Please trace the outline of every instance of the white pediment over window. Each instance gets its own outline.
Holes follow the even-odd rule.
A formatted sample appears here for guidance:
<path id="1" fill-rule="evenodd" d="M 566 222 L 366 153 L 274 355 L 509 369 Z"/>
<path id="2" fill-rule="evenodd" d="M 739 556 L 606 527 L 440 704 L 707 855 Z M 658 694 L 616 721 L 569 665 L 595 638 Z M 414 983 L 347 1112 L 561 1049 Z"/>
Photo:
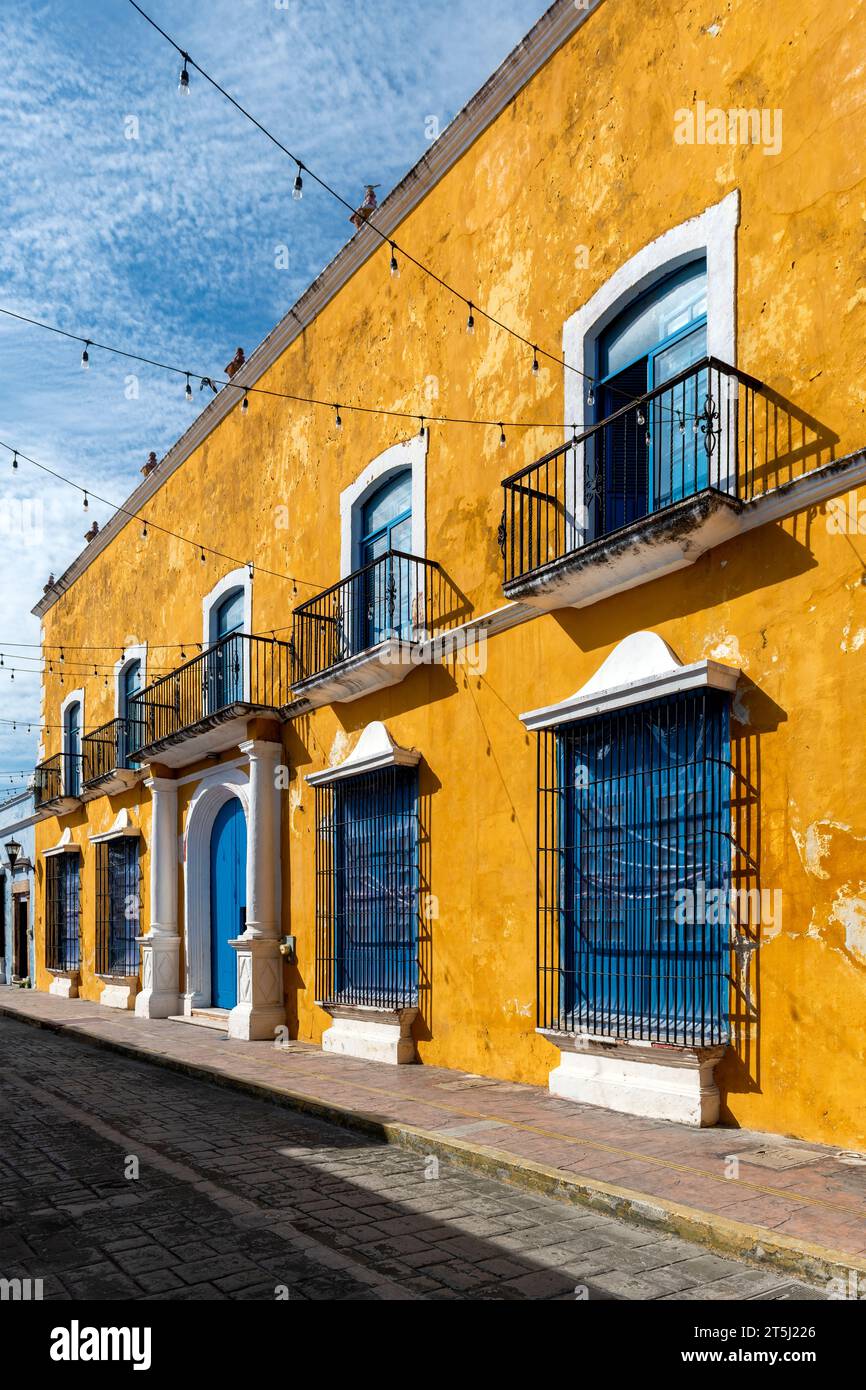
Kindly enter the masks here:
<path id="1" fill-rule="evenodd" d="M 128 809 L 121 809 L 118 814 L 113 824 L 109 830 L 88 836 L 91 843 L 102 843 L 125 838 L 140 837 L 140 829 L 133 824 Z"/>
<path id="2" fill-rule="evenodd" d="M 305 781 L 314 786 L 325 785 L 351 777 L 393 766 L 417 766 L 422 755 L 416 750 L 404 748 L 395 742 L 382 721 L 374 721 L 364 728 L 354 749 L 341 763 L 320 772 L 307 775 Z"/>
<path id="3" fill-rule="evenodd" d="M 685 691 L 705 687 L 733 691 L 740 675 L 740 668 L 707 658 L 688 664 L 683 664 L 670 647 L 657 633 L 641 631 L 629 635 L 617 645 L 587 682 L 572 695 L 561 702 L 524 713 L 520 717 L 528 730 L 539 730 Z"/>
<path id="4" fill-rule="evenodd" d="M 43 857 L 50 857 L 66 853 L 80 853 L 80 845 L 73 840 L 70 827 L 66 827 L 62 833 L 60 839 L 56 845 L 46 848 L 42 851 Z"/>

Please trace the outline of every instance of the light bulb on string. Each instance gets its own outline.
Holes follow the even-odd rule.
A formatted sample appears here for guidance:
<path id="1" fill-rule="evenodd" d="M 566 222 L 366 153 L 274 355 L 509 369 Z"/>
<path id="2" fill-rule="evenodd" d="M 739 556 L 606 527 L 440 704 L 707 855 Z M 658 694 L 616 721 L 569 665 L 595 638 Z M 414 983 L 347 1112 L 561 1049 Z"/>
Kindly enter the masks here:
<path id="1" fill-rule="evenodd" d="M 87 491 L 85 489 L 83 497 L 83 508 L 86 512 L 89 508 L 89 503 Z"/>
<path id="2" fill-rule="evenodd" d="M 241 405 L 241 413 L 244 418 L 248 415 L 249 408 L 248 394 L 245 390 Z"/>
<path id="3" fill-rule="evenodd" d="M 500 429 L 499 444 L 500 447 L 505 447 L 507 442 L 503 424 L 501 422 L 498 429 Z"/>
<path id="4" fill-rule="evenodd" d="M 12 467 L 13 470 L 17 471 L 19 466 L 18 459 L 17 450 L 13 450 Z"/>
<path id="5" fill-rule="evenodd" d="M 141 532 L 141 539 L 145 541 L 148 539 L 148 530 L 146 521 L 144 519 Z"/>
<path id="6" fill-rule="evenodd" d="M 303 198 L 303 186 L 302 171 L 304 166 L 298 161 L 297 173 L 293 185 L 292 196 L 294 200 L 299 201 Z"/>
<path id="7" fill-rule="evenodd" d="M 586 393 L 586 404 L 591 407 L 595 404 L 595 396 L 592 383 L 590 383 Z"/>
<path id="8" fill-rule="evenodd" d="M 254 578 L 254 564 L 250 560 L 248 567 L 248 574 L 251 582 Z"/>
<path id="9" fill-rule="evenodd" d="M 391 249 L 390 268 L 390 273 L 393 278 L 399 277 L 400 272 L 396 254 L 396 246 L 394 242 L 390 242 Z"/>
<path id="10" fill-rule="evenodd" d="M 335 412 L 335 417 L 334 424 L 336 429 L 338 430 L 342 429 L 342 424 L 343 424 L 340 412 L 340 408 L 339 404 L 335 404 L 334 408 Z"/>
<path id="11" fill-rule="evenodd" d="M 423 439 L 425 436 L 425 417 L 421 416 L 420 419 L 419 437 Z"/>
<path id="12" fill-rule="evenodd" d="M 534 374 L 538 374 L 540 367 L 538 356 L 538 351 L 537 346 L 533 346 L 533 354 L 532 371 Z"/>
<path id="13" fill-rule="evenodd" d="M 88 349 L 91 344 L 90 340 L 86 340 L 82 354 L 80 363 L 82 370 L 88 370 L 90 364 L 89 353 Z"/>
<path id="14" fill-rule="evenodd" d="M 182 96 L 190 96 L 190 80 L 188 68 L 188 54 L 182 52 L 182 68 L 179 76 L 178 87 L 178 93 Z"/>
<path id="15" fill-rule="evenodd" d="M 202 564 L 206 563 L 206 559 L 205 552 L 203 548 L 201 548 L 200 555 L 200 560 Z"/>
<path id="16" fill-rule="evenodd" d="M 474 334 L 475 328 L 475 321 L 472 301 L 468 302 L 468 315 L 466 327 L 467 333 L 471 335 Z"/>
<path id="17" fill-rule="evenodd" d="M 188 403 L 192 403 L 193 397 L 190 381 L 190 373 L 186 372 L 185 398 Z"/>

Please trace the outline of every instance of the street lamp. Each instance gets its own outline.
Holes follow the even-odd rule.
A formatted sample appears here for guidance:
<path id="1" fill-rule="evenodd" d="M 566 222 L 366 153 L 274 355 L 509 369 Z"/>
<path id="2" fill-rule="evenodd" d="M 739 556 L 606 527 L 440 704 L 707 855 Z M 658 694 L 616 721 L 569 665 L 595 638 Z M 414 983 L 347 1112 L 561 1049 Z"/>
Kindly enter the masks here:
<path id="1" fill-rule="evenodd" d="M 22 846 L 14 840 L 7 842 L 5 847 L 11 872 L 14 873 L 16 863 L 21 853 Z"/>

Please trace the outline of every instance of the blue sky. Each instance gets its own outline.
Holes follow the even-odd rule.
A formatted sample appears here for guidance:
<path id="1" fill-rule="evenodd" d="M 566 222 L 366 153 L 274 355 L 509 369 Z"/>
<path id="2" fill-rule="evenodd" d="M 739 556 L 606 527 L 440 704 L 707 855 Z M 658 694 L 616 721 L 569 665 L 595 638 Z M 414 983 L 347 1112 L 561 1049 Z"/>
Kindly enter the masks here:
<path id="1" fill-rule="evenodd" d="M 77 0 L 74 5 L 9 0 L 0 10 L 2 161 L 0 165 L 0 305 L 78 333 L 218 375 L 241 343 L 249 353 L 353 232 L 344 209 L 308 184 L 301 204 L 290 198 L 295 168 L 193 71 L 190 99 L 177 96 L 178 58 L 125 0 Z M 445 126 L 546 9 L 545 0 L 443 0 L 202 0 L 144 0 L 143 8 L 270 129 L 347 197 L 360 201 L 365 181 L 379 182 L 384 196 L 429 146 L 428 118 Z M 178 378 L 141 368 L 133 399 L 128 386 L 129 364 L 93 351 L 91 371 L 81 372 L 77 345 L 0 317 L 0 439 L 116 501 L 122 501 L 140 479 L 139 469 L 152 448 L 161 456 L 193 416 Z M 58 576 L 81 549 L 90 520 L 104 521 L 110 513 L 94 501 L 85 514 L 80 495 L 22 463 L 16 474 L 0 449 L 0 580 L 6 600 L 0 626 L 0 717 L 23 721 L 16 731 L 0 724 L 0 794 L 13 788 L 10 775 L 34 765 L 38 741 L 23 724 L 40 713 L 38 663 L 15 655 L 8 643 L 38 643 L 40 625 L 30 612 L 50 571 Z M 278 247 L 288 247 L 288 268 L 277 268 Z"/>

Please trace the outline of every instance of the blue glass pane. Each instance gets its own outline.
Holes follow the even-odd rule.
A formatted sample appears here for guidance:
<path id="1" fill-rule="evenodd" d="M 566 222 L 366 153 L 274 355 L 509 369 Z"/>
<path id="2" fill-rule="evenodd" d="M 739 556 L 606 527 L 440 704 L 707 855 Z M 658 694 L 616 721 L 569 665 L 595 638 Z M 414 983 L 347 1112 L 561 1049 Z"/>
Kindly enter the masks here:
<path id="1" fill-rule="evenodd" d="M 386 482 L 363 507 L 361 532 L 364 538 L 388 526 L 395 520 L 411 509 L 411 495 L 412 483 L 411 470 L 407 469 Z"/>
<path id="2" fill-rule="evenodd" d="M 239 630 L 243 626 L 244 606 L 244 595 L 243 590 L 237 590 L 222 601 L 216 611 L 215 622 L 215 635 L 217 639 L 229 633 Z"/>
<path id="3" fill-rule="evenodd" d="M 601 376 L 620 371 L 635 359 L 648 355 L 655 346 L 706 314 L 706 261 L 700 260 L 671 276 L 629 305 L 606 329 L 599 340 L 599 368 Z"/>

